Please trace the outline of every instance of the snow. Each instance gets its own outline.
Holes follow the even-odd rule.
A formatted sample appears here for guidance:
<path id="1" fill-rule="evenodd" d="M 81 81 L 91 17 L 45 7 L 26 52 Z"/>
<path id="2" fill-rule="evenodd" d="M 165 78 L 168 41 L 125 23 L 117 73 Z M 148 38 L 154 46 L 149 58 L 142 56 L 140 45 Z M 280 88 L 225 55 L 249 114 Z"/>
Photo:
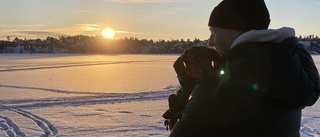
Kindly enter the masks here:
<path id="1" fill-rule="evenodd" d="M 0 54 L 0 137 L 7 136 L 11 137 L 18 136 L 22 137 L 37 136 L 75 137 L 98 136 L 114 137 L 139 136 L 168 136 L 170 133 L 163 124 L 162 113 L 168 108 L 167 103 L 167 97 L 178 89 L 179 85 L 172 67 L 174 61 L 179 55 L 80 55 L 64 54 L 60 55 L 42 54 L 25 55 L 11 54 Z M 320 137 L 320 100 L 314 106 L 304 109 L 302 118 L 301 133 L 301 137 Z M 320 56 L 313 56 L 315 60 L 317 67 L 320 68 Z"/>

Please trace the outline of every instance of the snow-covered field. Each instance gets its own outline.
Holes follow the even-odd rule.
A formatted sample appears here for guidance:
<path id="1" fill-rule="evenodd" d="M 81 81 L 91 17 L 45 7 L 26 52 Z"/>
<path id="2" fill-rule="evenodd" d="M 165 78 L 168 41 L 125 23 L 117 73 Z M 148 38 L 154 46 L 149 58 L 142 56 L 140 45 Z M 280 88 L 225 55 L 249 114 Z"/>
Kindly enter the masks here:
<path id="1" fill-rule="evenodd" d="M 117 137 L 134 136 L 168 136 L 170 132 L 166 130 L 163 124 L 162 113 L 168 108 L 167 103 L 167 99 L 168 95 L 174 92 L 179 88 L 173 68 L 172 64 L 179 55 L 69 55 L 35 54 L 31 55 L 5 54 L 0 54 L 0 137 L 13 137 L 17 136 L 22 137 L 46 136 L 69 137 L 106 137 L 113 136 Z M 314 136 L 315 137 L 320 137 L 320 100 L 314 106 L 304 109 L 301 130 L 302 137 Z M 320 56 L 314 56 L 318 68 L 320 68 Z"/>

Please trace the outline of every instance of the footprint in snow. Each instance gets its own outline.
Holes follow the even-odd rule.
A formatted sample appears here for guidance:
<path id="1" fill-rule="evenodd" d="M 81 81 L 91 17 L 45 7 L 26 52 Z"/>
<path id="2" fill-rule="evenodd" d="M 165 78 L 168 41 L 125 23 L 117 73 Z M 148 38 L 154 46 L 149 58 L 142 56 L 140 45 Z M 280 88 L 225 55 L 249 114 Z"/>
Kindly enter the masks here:
<path id="1" fill-rule="evenodd" d="M 145 117 L 153 117 L 150 115 L 140 115 L 138 116 Z"/>
<path id="2" fill-rule="evenodd" d="M 128 114 L 130 114 L 134 112 L 126 111 L 119 111 L 119 113 Z"/>

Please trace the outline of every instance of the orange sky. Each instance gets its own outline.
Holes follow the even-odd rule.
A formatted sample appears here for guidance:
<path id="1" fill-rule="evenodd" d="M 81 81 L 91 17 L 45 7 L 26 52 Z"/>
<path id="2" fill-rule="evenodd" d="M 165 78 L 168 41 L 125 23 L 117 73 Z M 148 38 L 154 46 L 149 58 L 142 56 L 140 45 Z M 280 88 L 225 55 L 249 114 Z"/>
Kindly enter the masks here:
<path id="1" fill-rule="evenodd" d="M 205 39 L 209 36 L 209 32 L 207 24 L 209 16 L 212 10 L 221 0 L 1 0 L 0 9 L 0 40 L 5 40 L 7 36 L 16 37 L 23 39 L 42 38 L 49 36 L 59 37 L 57 36 L 81 35 L 101 35 L 104 28 L 111 28 L 114 32 L 114 38 L 135 37 L 142 39 L 192 39 L 196 38 Z M 295 27 L 297 35 L 307 35 L 312 34 L 320 36 L 320 4 L 320 0 L 289 0 L 265 0 L 271 15 L 271 21 L 270 28 L 275 29 L 285 26 L 290 27 Z"/>

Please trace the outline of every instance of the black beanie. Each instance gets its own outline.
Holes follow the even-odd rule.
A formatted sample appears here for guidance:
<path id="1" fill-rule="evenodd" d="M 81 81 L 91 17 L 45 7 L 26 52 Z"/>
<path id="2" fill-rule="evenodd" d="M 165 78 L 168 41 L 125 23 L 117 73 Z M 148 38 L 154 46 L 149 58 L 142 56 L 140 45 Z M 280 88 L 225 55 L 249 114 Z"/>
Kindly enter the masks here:
<path id="1" fill-rule="evenodd" d="M 223 0 L 220 4 L 215 7 L 211 13 L 208 25 L 211 26 L 227 29 L 232 29 L 242 31 L 248 31 L 253 29 L 257 30 L 266 29 L 268 28 L 270 22 L 270 18 L 268 10 L 264 1 L 265 0 Z"/>

